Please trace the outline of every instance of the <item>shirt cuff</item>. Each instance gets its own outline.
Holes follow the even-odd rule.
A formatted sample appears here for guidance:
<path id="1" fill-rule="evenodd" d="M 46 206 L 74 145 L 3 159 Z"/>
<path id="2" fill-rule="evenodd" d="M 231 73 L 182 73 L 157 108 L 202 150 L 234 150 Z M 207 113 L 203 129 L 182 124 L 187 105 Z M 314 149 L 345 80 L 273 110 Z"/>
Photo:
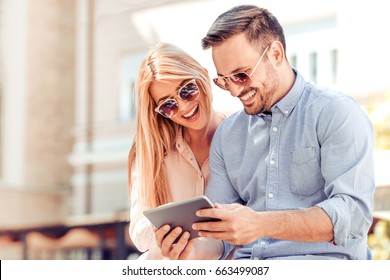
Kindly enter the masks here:
<path id="1" fill-rule="evenodd" d="M 345 247 L 347 245 L 347 241 L 350 234 L 351 228 L 351 213 L 346 204 L 341 198 L 332 198 L 334 199 L 324 201 L 316 205 L 326 212 L 333 224 L 333 240 L 331 241 L 334 245 L 339 246 Z"/>
<path id="2" fill-rule="evenodd" d="M 219 259 L 220 260 L 225 260 L 233 250 L 235 247 L 235 245 L 228 243 L 224 241 L 223 240 L 224 251 L 222 255 Z"/>

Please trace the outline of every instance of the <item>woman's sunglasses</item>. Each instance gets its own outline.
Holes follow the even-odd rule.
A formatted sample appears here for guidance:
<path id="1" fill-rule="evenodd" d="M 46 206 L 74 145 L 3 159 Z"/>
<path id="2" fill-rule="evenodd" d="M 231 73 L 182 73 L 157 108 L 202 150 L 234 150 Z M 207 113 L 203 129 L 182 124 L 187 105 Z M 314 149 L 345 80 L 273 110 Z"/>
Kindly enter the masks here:
<path id="1" fill-rule="evenodd" d="M 181 100 L 190 102 L 196 100 L 199 96 L 199 88 L 197 84 L 195 79 L 192 79 L 179 88 L 177 92 L 176 92 L 157 106 L 155 109 L 156 112 L 160 114 L 166 118 L 171 118 L 178 113 L 178 103 L 175 98 L 172 97 L 176 94 Z"/>
<path id="2" fill-rule="evenodd" d="M 229 81 L 230 81 L 235 84 L 241 86 L 248 86 L 250 85 L 252 81 L 251 77 L 254 73 L 258 67 L 269 46 L 267 46 L 265 50 L 263 52 L 260 58 L 255 66 L 253 70 L 249 75 L 245 71 L 243 72 L 234 73 L 226 76 L 220 76 L 216 78 L 213 79 L 214 83 L 218 86 L 224 90 L 229 90 Z"/>

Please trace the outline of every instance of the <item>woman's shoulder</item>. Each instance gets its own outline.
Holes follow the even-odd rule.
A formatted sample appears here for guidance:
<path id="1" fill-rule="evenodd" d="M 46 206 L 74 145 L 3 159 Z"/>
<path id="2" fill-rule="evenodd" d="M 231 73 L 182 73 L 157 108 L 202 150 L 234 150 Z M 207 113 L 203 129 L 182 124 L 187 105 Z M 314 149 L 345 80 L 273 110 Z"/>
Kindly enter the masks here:
<path id="1" fill-rule="evenodd" d="M 214 112 L 216 116 L 218 121 L 221 122 L 227 118 L 229 116 L 225 113 L 220 111 L 214 111 Z"/>

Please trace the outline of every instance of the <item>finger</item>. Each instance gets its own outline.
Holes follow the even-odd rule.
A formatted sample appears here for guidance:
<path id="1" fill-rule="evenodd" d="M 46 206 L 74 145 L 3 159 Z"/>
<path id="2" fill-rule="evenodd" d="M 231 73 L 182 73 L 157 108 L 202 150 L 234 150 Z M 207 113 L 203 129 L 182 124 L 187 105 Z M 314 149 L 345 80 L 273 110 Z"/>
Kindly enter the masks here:
<path id="1" fill-rule="evenodd" d="M 223 211 L 222 209 L 214 208 L 205 208 L 207 209 L 202 209 L 197 211 L 196 214 L 199 217 L 207 217 L 212 218 L 221 219 L 222 215 L 223 215 Z"/>
<path id="2" fill-rule="evenodd" d="M 176 258 L 177 260 L 185 248 L 188 243 L 190 235 L 190 233 L 188 232 L 184 232 L 177 243 L 173 245 L 173 249 L 171 251 L 170 255 L 170 259 L 176 260 Z"/>
<path id="3" fill-rule="evenodd" d="M 229 204 L 222 204 L 216 203 L 215 207 L 219 209 L 232 210 L 236 209 L 243 206 L 243 205 L 237 203 Z"/>
<path id="4" fill-rule="evenodd" d="M 200 237 L 208 238 L 218 240 L 223 240 L 229 242 L 227 239 L 231 240 L 229 234 L 225 232 L 219 232 L 203 231 L 199 231 L 198 233 Z"/>
<path id="5" fill-rule="evenodd" d="M 199 210 L 196 213 L 197 216 L 202 217 L 208 217 L 220 219 L 222 220 L 227 214 L 226 210 L 234 210 L 238 208 L 243 207 L 243 205 L 237 203 L 229 204 L 223 204 L 215 203 L 215 207 L 213 208 L 207 208 Z"/>
<path id="6" fill-rule="evenodd" d="M 169 225 L 165 225 L 161 227 L 155 232 L 154 236 L 158 247 L 161 248 L 162 242 L 164 238 L 165 235 L 169 232 L 170 228 L 170 226 Z"/>
<path id="7" fill-rule="evenodd" d="M 161 251 L 163 255 L 169 257 L 170 252 L 172 248 L 173 243 L 182 232 L 182 229 L 179 227 L 177 227 L 171 231 L 164 239 L 162 242 Z"/>
<path id="8" fill-rule="evenodd" d="M 226 221 L 212 221 L 208 222 L 201 222 L 195 223 L 191 226 L 194 230 L 203 231 L 209 231 L 213 232 L 222 231 L 226 231 L 226 230 L 229 225 Z"/>
<path id="9" fill-rule="evenodd" d="M 221 204 L 217 203 L 215 203 L 215 208 L 220 209 L 224 208 L 223 207 Z"/>
<path id="10" fill-rule="evenodd" d="M 189 241 L 187 245 L 184 249 L 180 255 L 179 259 L 189 259 L 190 253 L 191 253 L 194 246 L 194 240 L 196 239 L 193 239 Z"/>

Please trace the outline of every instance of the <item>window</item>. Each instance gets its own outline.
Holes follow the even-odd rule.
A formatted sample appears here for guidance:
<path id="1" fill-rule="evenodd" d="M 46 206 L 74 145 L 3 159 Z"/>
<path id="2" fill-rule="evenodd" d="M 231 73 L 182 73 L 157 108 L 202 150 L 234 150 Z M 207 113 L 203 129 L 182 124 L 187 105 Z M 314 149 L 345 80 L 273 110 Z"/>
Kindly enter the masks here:
<path id="1" fill-rule="evenodd" d="M 318 66 L 317 58 L 317 54 L 316 52 L 312 52 L 309 56 L 309 76 L 311 81 L 316 82 L 317 82 Z"/>
<path id="2" fill-rule="evenodd" d="M 333 84 L 337 84 L 338 68 L 338 50 L 336 49 L 334 49 L 330 51 L 331 75 L 332 82 Z"/>
<path id="3" fill-rule="evenodd" d="M 296 68 L 297 68 L 297 56 L 298 55 L 294 54 L 292 55 L 291 55 L 290 59 L 289 59 L 291 67 Z"/>
<path id="4" fill-rule="evenodd" d="M 138 52 L 140 53 L 135 53 L 128 56 L 123 59 L 121 67 L 121 84 L 119 102 L 119 117 L 120 121 L 125 122 L 133 121 L 136 115 L 135 98 L 135 93 L 136 81 L 140 66 L 144 57 L 145 52 Z"/>

